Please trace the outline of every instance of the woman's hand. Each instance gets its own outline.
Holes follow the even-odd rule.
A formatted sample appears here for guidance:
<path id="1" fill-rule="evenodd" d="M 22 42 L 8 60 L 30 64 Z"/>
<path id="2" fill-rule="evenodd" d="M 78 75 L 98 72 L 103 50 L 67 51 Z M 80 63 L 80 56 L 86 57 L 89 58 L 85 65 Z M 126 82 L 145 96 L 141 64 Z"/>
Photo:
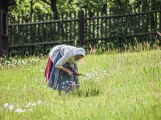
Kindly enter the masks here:
<path id="1" fill-rule="evenodd" d="M 76 71 L 74 71 L 74 75 L 79 76 L 78 74 L 80 74 Z"/>
<path id="2" fill-rule="evenodd" d="M 73 72 L 69 71 L 68 72 L 69 76 L 72 76 L 73 74 Z"/>

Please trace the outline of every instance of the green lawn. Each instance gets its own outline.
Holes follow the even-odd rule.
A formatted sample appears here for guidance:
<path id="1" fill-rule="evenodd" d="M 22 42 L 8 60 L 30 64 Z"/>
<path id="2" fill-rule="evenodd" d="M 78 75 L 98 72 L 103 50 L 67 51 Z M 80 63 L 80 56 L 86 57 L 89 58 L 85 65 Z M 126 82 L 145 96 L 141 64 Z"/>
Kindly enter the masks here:
<path id="1" fill-rule="evenodd" d="M 46 81 L 44 75 L 44 70 L 47 62 L 47 58 L 40 59 L 32 57 L 24 59 L 16 58 L 9 62 L 4 65 L 1 65 L 0 74 L 0 119 L 5 120 L 37 120 L 41 119 L 48 120 L 77 120 L 75 119 L 84 120 L 88 119 L 95 120 L 143 120 L 141 119 L 150 120 L 161 120 L 161 50 L 154 50 L 152 51 L 131 52 L 117 53 L 106 53 L 102 55 L 88 55 L 82 60 L 78 64 L 79 72 L 85 74 L 89 77 L 79 77 L 79 82 L 80 86 L 79 90 L 72 92 L 67 96 L 63 95 L 59 96 L 57 92 L 46 86 Z"/>

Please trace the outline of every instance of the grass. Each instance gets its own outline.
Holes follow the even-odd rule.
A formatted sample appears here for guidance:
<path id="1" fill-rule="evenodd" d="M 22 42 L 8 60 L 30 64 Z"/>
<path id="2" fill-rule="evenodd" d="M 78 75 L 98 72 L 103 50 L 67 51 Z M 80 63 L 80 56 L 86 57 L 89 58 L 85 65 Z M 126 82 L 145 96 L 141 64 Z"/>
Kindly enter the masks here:
<path id="1" fill-rule="evenodd" d="M 115 51 L 111 52 L 107 52 L 101 55 L 88 55 L 82 60 L 78 64 L 80 73 L 86 74 L 88 78 L 81 76 L 79 78 L 80 89 L 72 92 L 67 96 L 63 95 L 59 96 L 57 92 L 46 86 L 44 74 L 44 70 L 47 62 L 47 58 L 40 59 L 32 57 L 24 59 L 16 58 L 12 59 L 11 63 L 6 63 L 0 66 L 1 67 L 0 72 L 0 119 L 4 120 L 20 120 L 24 119 L 29 120 L 45 120 L 51 119 L 55 120 L 59 119 L 66 120 L 77 120 L 75 119 L 84 120 L 90 119 L 95 120 L 99 119 L 114 120 L 116 119 L 121 120 L 143 120 L 141 119 L 150 120 L 160 120 L 161 118 L 161 56 L 161 52 L 158 48 L 157 50 L 143 50 L 139 52 L 128 52 L 116 53 Z"/>

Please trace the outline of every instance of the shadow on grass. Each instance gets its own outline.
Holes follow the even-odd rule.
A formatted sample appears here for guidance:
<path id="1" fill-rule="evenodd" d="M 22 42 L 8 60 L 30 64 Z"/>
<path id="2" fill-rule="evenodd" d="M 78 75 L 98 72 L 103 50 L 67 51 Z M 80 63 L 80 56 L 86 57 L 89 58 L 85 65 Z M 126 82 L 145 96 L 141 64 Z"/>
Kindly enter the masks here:
<path id="1" fill-rule="evenodd" d="M 80 89 L 76 89 L 78 90 L 74 90 L 72 95 L 74 96 L 83 97 L 97 96 L 98 96 L 103 92 L 98 89 L 86 89 L 84 90 Z"/>

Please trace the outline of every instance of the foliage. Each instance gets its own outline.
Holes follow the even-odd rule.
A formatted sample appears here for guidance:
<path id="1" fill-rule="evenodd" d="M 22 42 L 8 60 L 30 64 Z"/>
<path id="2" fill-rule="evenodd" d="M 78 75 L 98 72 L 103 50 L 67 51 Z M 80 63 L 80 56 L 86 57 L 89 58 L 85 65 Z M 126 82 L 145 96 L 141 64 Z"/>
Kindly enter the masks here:
<path id="1" fill-rule="evenodd" d="M 143 49 L 138 52 L 132 52 L 126 48 L 126 52 L 120 53 L 116 51 L 108 51 L 101 55 L 86 55 L 86 57 L 78 63 L 78 68 L 80 73 L 87 74 L 88 78 L 81 76 L 79 78 L 79 83 L 80 89 L 70 92 L 70 94 L 66 96 L 63 94 L 62 96 L 58 96 L 58 92 L 46 86 L 46 82 L 44 77 L 44 73 L 45 65 L 48 59 L 41 59 L 33 64 L 25 65 L 21 63 L 22 67 L 9 67 L 11 68 L 3 67 L 0 71 L 0 90 L 1 88 L 0 95 L 0 110 L 3 112 L 0 112 L 0 119 L 14 119 L 18 120 L 25 119 L 35 119 L 39 120 L 44 119 L 62 119 L 67 120 L 71 119 L 75 120 L 79 119 L 83 120 L 92 119 L 108 119 L 112 120 L 117 119 L 122 120 L 129 119 L 133 120 L 142 119 L 160 119 L 161 106 L 160 102 L 161 80 L 161 74 L 160 76 L 161 68 L 161 53 L 160 48 L 156 50 Z M 34 58 L 27 57 L 24 61 L 38 58 Z M 13 66 L 12 62 L 10 66 Z"/>

